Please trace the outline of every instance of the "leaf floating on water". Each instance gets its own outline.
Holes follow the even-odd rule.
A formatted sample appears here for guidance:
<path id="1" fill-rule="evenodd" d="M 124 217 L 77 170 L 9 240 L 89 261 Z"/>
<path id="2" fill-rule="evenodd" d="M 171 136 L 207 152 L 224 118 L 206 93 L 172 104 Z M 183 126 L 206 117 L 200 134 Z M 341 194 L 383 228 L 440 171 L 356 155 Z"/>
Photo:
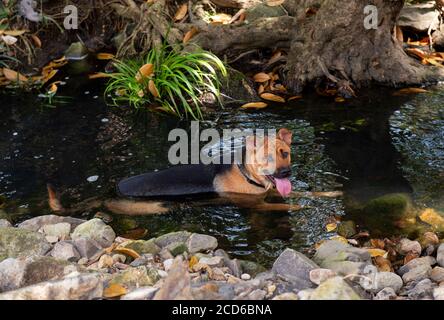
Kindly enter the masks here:
<path id="1" fill-rule="evenodd" d="M 345 102 L 345 98 L 341 97 L 336 97 L 335 100 L 335 102 L 340 103 L 341 103 Z"/>
<path id="2" fill-rule="evenodd" d="M 263 72 L 262 72 L 255 74 L 253 77 L 254 81 L 257 82 L 261 83 L 264 82 L 268 81 L 272 78 L 269 75 Z"/>
<path id="3" fill-rule="evenodd" d="M 282 5 L 285 1 L 286 0 L 267 0 L 266 2 L 267 6 L 274 7 L 274 6 L 278 6 Z"/>
<path id="4" fill-rule="evenodd" d="M 116 248 L 115 247 L 114 252 L 115 252 L 124 254 L 129 256 L 135 259 L 139 258 L 140 256 L 140 254 L 135 251 L 135 250 L 121 246 L 120 246 Z"/>
<path id="5" fill-rule="evenodd" d="M 148 63 L 140 67 L 140 68 L 137 73 L 135 79 L 136 77 L 136 81 L 141 82 L 144 77 L 151 77 L 154 71 L 154 65 L 150 63 Z"/>
<path id="6" fill-rule="evenodd" d="M 127 289 L 121 285 L 119 284 L 112 284 L 105 288 L 103 292 L 103 297 L 108 298 L 112 298 L 119 297 L 126 294 L 127 293 Z"/>
<path id="7" fill-rule="evenodd" d="M 159 97 L 159 94 L 158 89 L 157 89 L 153 80 L 150 80 L 148 86 L 148 88 L 150 92 L 155 98 Z"/>
<path id="8" fill-rule="evenodd" d="M 246 109 L 260 109 L 264 108 L 268 106 L 266 103 L 262 102 L 250 102 L 252 103 L 247 103 L 241 106 L 241 108 Z"/>
<path id="9" fill-rule="evenodd" d="M 28 81 L 28 78 L 21 74 L 15 71 L 8 68 L 3 68 L 3 74 L 6 79 L 13 82 L 24 82 Z"/>
<path id="10" fill-rule="evenodd" d="M 184 4 L 180 6 L 176 13 L 174 17 L 174 21 L 178 21 L 183 19 L 187 13 L 188 9 L 188 5 L 186 4 Z"/>
<path id="11" fill-rule="evenodd" d="M 188 42 L 196 33 L 197 35 L 198 29 L 196 27 L 192 27 L 191 30 L 190 30 L 184 35 L 183 42 L 184 44 Z"/>
<path id="12" fill-rule="evenodd" d="M 327 232 L 331 232 L 337 229 L 337 224 L 335 223 L 330 223 L 326 225 L 326 228 Z"/>
<path id="13" fill-rule="evenodd" d="M 412 94 L 425 93 L 429 92 L 427 90 L 420 88 L 403 88 L 405 89 L 401 89 L 394 93 L 393 95 L 399 95 Z"/>
<path id="14" fill-rule="evenodd" d="M 304 98 L 300 95 L 295 95 L 297 96 L 293 96 L 289 98 L 288 97 L 288 101 L 297 100 Z"/>
<path id="15" fill-rule="evenodd" d="M 261 98 L 267 100 L 276 102 L 285 103 L 285 99 L 282 97 L 278 96 L 274 94 L 268 93 L 264 93 L 260 95 Z"/>
<path id="16" fill-rule="evenodd" d="M 110 60 L 114 59 L 115 55 L 110 53 L 98 53 L 96 56 L 97 59 L 100 60 Z"/>

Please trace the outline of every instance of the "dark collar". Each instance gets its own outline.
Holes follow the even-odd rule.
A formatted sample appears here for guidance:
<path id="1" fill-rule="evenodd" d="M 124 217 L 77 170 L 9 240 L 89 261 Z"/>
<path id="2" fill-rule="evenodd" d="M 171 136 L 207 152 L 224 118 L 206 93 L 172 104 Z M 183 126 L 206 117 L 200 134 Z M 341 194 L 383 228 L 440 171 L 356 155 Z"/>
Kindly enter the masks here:
<path id="1" fill-rule="evenodd" d="M 265 189 L 265 186 L 253 180 L 249 177 L 247 172 L 243 164 L 239 164 L 237 165 L 242 175 L 244 176 L 248 183 L 249 183 L 255 186 Z"/>

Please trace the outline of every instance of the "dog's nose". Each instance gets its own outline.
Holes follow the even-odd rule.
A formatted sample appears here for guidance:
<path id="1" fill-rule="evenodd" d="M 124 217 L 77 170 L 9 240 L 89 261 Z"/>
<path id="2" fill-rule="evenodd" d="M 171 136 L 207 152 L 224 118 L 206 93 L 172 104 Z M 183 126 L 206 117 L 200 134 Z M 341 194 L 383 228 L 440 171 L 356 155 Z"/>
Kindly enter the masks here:
<path id="1" fill-rule="evenodd" d="M 278 172 L 279 176 L 283 177 L 287 177 L 291 175 L 292 171 L 290 167 L 285 167 L 287 168 L 280 168 Z"/>

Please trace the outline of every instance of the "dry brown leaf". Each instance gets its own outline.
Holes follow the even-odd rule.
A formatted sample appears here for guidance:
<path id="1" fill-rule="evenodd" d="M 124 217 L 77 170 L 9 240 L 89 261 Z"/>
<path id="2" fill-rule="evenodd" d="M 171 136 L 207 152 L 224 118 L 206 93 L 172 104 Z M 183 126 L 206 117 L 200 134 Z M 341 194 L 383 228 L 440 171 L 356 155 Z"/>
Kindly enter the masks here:
<path id="1" fill-rule="evenodd" d="M 115 55 L 110 53 L 98 53 L 96 56 L 97 59 L 100 60 L 109 60 L 114 59 Z"/>
<path id="2" fill-rule="evenodd" d="M 387 257 L 387 251 L 381 249 L 369 248 L 367 250 L 371 256 L 372 257 L 376 257 L 381 256 L 385 258 Z"/>
<path id="3" fill-rule="evenodd" d="M 0 36 L 2 40 L 6 45 L 10 46 L 15 44 L 18 40 L 16 37 L 8 35 L 2 35 Z"/>
<path id="4" fill-rule="evenodd" d="M 197 35 L 198 29 L 196 27 L 192 27 L 184 36 L 183 41 L 184 44 L 188 42 L 196 33 Z"/>
<path id="5" fill-rule="evenodd" d="M 280 51 L 276 51 L 269 60 L 268 63 L 268 65 L 270 65 L 276 62 L 281 58 L 282 54 L 282 52 Z"/>
<path id="6" fill-rule="evenodd" d="M 25 76 L 15 71 L 8 68 L 3 68 L 3 74 L 6 79 L 12 82 L 24 82 L 28 81 L 28 78 Z"/>
<path id="7" fill-rule="evenodd" d="M 88 75 L 89 80 L 90 79 L 105 78 L 113 77 L 112 76 L 116 74 L 112 73 L 106 73 L 102 72 L 98 72 L 93 74 Z"/>
<path id="8" fill-rule="evenodd" d="M 443 68 L 444 66 L 443 64 L 439 62 L 437 58 L 436 58 L 426 57 L 428 58 L 424 58 L 422 62 L 424 63 L 425 62 L 426 64 L 430 64 L 435 66 Z"/>
<path id="9" fill-rule="evenodd" d="M 103 297 L 108 298 L 112 298 L 119 297 L 126 294 L 127 293 L 127 289 L 121 285 L 119 284 L 112 284 L 105 288 L 103 292 Z"/>
<path id="10" fill-rule="evenodd" d="M 1 34 L 3 34 L 11 36 L 18 36 L 22 35 L 27 32 L 29 31 L 27 30 L 3 30 Z"/>
<path id="11" fill-rule="evenodd" d="M 186 15 L 188 10 L 188 5 L 186 4 L 184 4 L 180 6 L 176 13 L 174 17 L 174 21 L 179 21 L 183 19 Z"/>
<path id="12" fill-rule="evenodd" d="M 39 37 L 38 36 L 33 34 L 32 36 L 31 34 L 31 37 L 34 43 L 37 48 L 41 48 L 42 47 L 42 43 Z"/>
<path id="13" fill-rule="evenodd" d="M 129 256 L 135 259 L 139 258 L 141 256 L 135 250 L 121 246 L 119 246 L 114 249 L 114 252 L 121 253 Z"/>
<path id="14" fill-rule="evenodd" d="M 192 270 L 195 265 L 199 262 L 199 260 L 196 256 L 192 256 L 189 261 L 189 269 L 191 269 Z"/>
<path id="15" fill-rule="evenodd" d="M 49 94 L 55 94 L 57 92 L 58 88 L 57 84 L 61 83 L 61 81 L 58 81 L 51 83 L 49 87 L 50 87 L 48 91 Z"/>
<path id="16" fill-rule="evenodd" d="M 337 229 L 337 224 L 335 223 L 330 223 L 326 225 L 326 228 L 327 232 L 331 232 Z"/>
<path id="17" fill-rule="evenodd" d="M 390 272 L 393 270 L 391 262 L 388 259 L 381 256 L 378 256 L 374 258 L 375 264 L 378 269 L 379 272 Z"/>
<path id="18" fill-rule="evenodd" d="M 253 77 L 254 81 L 257 82 L 262 83 L 267 81 L 271 79 L 271 77 L 267 74 L 263 72 L 262 72 L 255 74 Z"/>
<path id="19" fill-rule="evenodd" d="M 385 248 L 385 244 L 384 240 L 380 239 L 371 239 L 370 242 L 372 246 L 373 247 L 379 249 L 383 249 Z"/>
<path id="20" fill-rule="evenodd" d="M 272 7 L 281 5 L 286 1 L 284 0 L 267 0 L 266 2 L 267 6 L 268 6 Z"/>
<path id="21" fill-rule="evenodd" d="M 267 104 L 263 102 L 249 102 L 251 103 L 247 103 L 241 106 L 241 108 L 246 109 L 261 109 L 267 107 Z"/>
<path id="22" fill-rule="evenodd" d="M 259 96 L 262 98 L 262 99 L 276 102 L 285 103 L 285 99 L 284 98 L 274 94 L 270 93 L 264 93 Z"/>
<path id="23" fill-rule="evenodd" d="M 264 86 L 261 84 L 258 89 L 258 93 L 259 95 L 263 93 L 265 90 Z"/>
<path id="24" fill-rule="evenodd" d="M 423 50 L 416 48 L 408 48 L 404 50 L 410 54 L 420 58 L 421 59 L 423 59 L 427 57 L 427 55 Z"/>
<path id="25" fill-rule="evenodd" d="M 437 229 L 441 229 L 444 230 L 444 216 L 440 215 L 436 210 L 431 208 L 427 208 L 422 211 L 419 215 L 419 219 Z"/>
<path id="26" fill-rule="evenodd" d="M 289 98 L 288 97 L 288 101 L 297 100 L 298 99 L 302 99 L 302 96 L 300 95 L 295 95 L 297 96 L 293 96 Z"/>
<path id="27" fill-rule="evenodd" d="M 411 252 L 409 252 L 405 257 L 403 263 L 406 264 L 411 261 L 419 257 L 419 254 Z"/>
<path id="28" fill-rule="evenodd" d="M 149 77 L 153 74 L 154 70 L 154 65 L 150 63 L 143 65 L 138 71 L 135 77 L 136 79 L 136 81 L 141 82 L 145 77 Z"/>
<path id="29" fill-rule="evenodd" d="M 43 83 L 45 83 L 55 76 L 58 72 L 59 71 L 54 69 L 52 70 L 48 73 L 45 75 L 43 75 L 43 80 L 42 78 Z"/>
<path id="30" fill-rule="evenodd" d="M 148 88 L 150 92 L 155 98 L 159 97 L 159 94 L 158 89 L 157 89 L 153 80 L 150 80 L 148 86 Z"/>
<path id="31" fill-rule="evenodd" d="M 410 94 L 427 93 L 428 91 L 424 89 L 420 88 L 403 88 L 405 89 L 401 89 L 395 92 L 393 95 L 399 95 Z"/>

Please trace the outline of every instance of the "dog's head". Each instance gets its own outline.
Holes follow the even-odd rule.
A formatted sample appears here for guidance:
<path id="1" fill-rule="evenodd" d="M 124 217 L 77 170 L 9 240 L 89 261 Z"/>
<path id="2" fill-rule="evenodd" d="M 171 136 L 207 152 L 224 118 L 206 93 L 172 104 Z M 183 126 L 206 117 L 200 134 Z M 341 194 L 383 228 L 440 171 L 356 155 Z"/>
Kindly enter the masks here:
<path id="1" fill-rule="evenodd" d="M 290 147 L 292 138 L 292 132 L 284 128 L 279 130 L 276 136 L 253 136 L 247 137 L 246 148 L 246 162 L 245 166 L 249 174 L 258 182 L 265 186 L 267 190 L 275 187 L 283 197 L 288 196 L 292 188 L 289 178 L 291 175 L 291 151 Z"/>

